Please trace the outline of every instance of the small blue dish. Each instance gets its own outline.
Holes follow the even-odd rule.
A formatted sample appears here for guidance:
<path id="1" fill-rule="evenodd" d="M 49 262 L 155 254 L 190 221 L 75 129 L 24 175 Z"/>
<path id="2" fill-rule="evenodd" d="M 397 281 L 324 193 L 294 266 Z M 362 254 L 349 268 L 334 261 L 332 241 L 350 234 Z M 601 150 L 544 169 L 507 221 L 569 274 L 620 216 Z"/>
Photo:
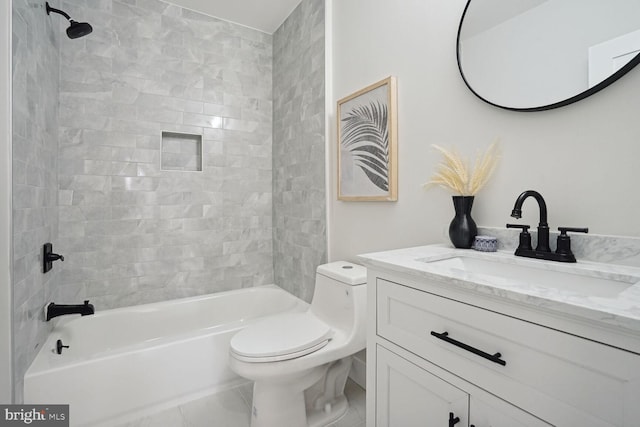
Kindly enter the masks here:
<path id="1" fill-rule="evenodd" d="M 497 252 L 497 238 L 490 236 L 483 236 L 479 235 L 475 237 L 474 242 L 472 248 L 478 251 L 487 252 Z"/>

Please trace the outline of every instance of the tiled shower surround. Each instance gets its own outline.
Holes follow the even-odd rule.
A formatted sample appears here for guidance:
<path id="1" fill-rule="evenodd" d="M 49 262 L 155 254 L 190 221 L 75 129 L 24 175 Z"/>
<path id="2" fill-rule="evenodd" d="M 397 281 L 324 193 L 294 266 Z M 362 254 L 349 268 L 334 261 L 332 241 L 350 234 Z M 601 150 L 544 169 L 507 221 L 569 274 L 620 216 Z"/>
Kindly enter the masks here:
<path id="1" fill-rule="evenodd" d="M 59 59 L 58 53 L 59 37 L 58 25 L 53 25 L 44 9 L 44 2 L 32 0 L 14 0 L 13 5 L 12 29 L 13 47 L 13 153 L 12 201 L 13 211 L 13 374 L 17 401 L 22 401 L 22 386 L 24 374 L 50 329 L 43 319 L 43 308 L 46 302 L 56 297 L 59 280 L 59 269 L 43 275 L 41 265 L 42 245 L 47 242 L 56 242 L 58 233 L 57 187 L 58 113 Z"/>
<path id="2" fill-rule="evenodd" d="M 76 20 L 91 22 L 93 34 L 77 40 L 63 39 L 61 45 L 59 184 L 60 223 L 58 248 L 66 257 L 61 274 L 61 289 L 66 303 L 90 298 L 98 310 L 273 283 L 272 228 L 272 36 L 156 0 L 73 0 L 60 5 Z M 202 171 L 161 170 L 162 131 L 202 136 Z"/>
<path id="3" fill-rule="evenodd" d="M 273 36 L 274 68 L 273 72 L 274 118 L 273 164 L 274 174 L 274 270 L 276 284 L 309 302 L 312 298 L 315 280 L 315 267 L 327 261 L 325 183 L 325 136 L 324 125 L 325 87 L 324 0 L 303 0 Z"/>
<path id="4" fill-rule="evenodd" d="M 65 36 L 66 20 L 58 15 L 47 16 L 43 0 L 13 0 L 13 224 L 14 366 L 15 402 L 22 402 L 22 378 L 52 326 L 44 321 L 43 308 L 48 302 L 79 303 L 89 298 L 98 310 L 271 283 L 275 283 L 309 301 L 313 292 L 315 266 L 326 261 L 324 170 L 324 0 L 304 0 L 273 37 L 269 35 L 156 0 L 52 0 L 51 6 L 64 10 L 76 20 L 90 22 L 95 30 L 88 36 L 72 41 Z M 66 258 L 44 276 L 41 271 L 41 249 L 47 241 Z"/>

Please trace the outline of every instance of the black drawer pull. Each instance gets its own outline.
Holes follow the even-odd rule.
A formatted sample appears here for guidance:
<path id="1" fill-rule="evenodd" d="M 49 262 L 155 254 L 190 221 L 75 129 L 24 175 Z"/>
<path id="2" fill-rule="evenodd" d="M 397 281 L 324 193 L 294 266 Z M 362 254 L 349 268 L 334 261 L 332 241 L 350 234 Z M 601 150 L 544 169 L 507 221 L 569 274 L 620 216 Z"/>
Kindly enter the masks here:
<path id="1" fill-rule="evenodd" d="M 450 412 L 449 415 L 449 427 L 454 427 L 460 420 L 460 418 L 459 417 L 455 417 L 454 413 Z"/>
<path id="2" fill-rule="evenodd" d="M 496 353 L 492 355 L 483 351 L 451 338 L 448 336 L 448 332 L 438 333 L 434 331 L 431 331 L 431 335 L 437 338 L 461 348 L 503 366 L 506 366 L 506 361 L 501 359 L 501 353 Z"/>

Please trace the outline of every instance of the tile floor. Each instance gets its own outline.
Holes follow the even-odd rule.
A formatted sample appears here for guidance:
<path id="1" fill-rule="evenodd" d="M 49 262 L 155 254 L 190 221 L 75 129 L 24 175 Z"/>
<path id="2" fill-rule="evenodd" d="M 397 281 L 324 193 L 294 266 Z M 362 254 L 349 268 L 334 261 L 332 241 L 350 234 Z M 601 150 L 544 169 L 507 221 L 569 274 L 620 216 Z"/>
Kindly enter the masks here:
<path id="1" fill-rule="evenodd" d="M 117 427 L 250 427 L 250 409 L 252 394 L 252 384 L 250 383 L 193 401 L 123 424 L 119 424 Z M 346 385 L 345 392 L 350 404 L 349 410 L 343 417 L 328 427 L 365 427 L 365 390 L 349 379 Z"/>

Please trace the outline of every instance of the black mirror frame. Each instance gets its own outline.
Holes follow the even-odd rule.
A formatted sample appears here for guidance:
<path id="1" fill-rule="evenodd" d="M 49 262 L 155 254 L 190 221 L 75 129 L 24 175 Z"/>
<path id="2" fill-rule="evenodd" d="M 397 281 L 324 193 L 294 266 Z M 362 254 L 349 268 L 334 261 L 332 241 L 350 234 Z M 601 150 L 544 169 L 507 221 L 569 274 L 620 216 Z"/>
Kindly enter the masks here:
<path id="1" fill-rule="evenodd" d="M 559 102 L 554 103 L 537 107 L 518 108 L 505 106 L 493 103 L 476 92 L 471 86 L 465 77 L 461 62 L 460 53 L 460 35 L 463 23 L 469 6 L 472 0 L 468 0 L 460 20 L 456 41 L 456 56 L 458 68 L 461 76 L 465 84 L 474 95 L 486 103 L 499 108 L 512 111 L 527 112 L 543 111 L 562 107 L 574 103 L 590 96 L 596 93 L 610 85 L 619 79 L 640 63 L 640 52 L 634 58 L 613 74 L 601 82 L 583 92 Z"/>

